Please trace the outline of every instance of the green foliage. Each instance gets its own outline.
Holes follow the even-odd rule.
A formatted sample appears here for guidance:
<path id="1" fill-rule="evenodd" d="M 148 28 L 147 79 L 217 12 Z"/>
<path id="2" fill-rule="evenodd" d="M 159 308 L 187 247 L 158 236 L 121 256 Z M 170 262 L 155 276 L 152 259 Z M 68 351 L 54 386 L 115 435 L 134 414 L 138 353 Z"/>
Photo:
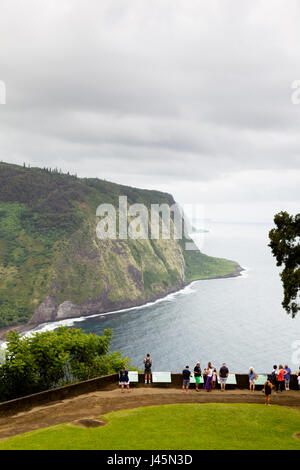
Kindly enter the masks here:
<path id="1" fill-rule="evenodd" d="M 117 281 L 116 271 L 124 268 L 123 276 L 127 274 L 127 265 L 121 266 L 117 261 L 118 256 L 107 266 L 102 265 L 104 253 L 96 253 L 94 244 L 96 220 L 96 209 L 100 203 L 110 203 L 118 207 L 120 194 L 127 196 L 129 205 L 140 201 L 148 206 L 152 203 L 173 203 L 172 196 L 156 191 L 147 191 L 120 185 L 97 179 L 81 179 L 68 174 L 63 174 L 57 169 L 46 168 L 42 169 L 9 164 L 0 162 L 0 328 L 27 322 L 35 310 L 47 295 L 53 295 L 59 303 L 67 299 L 79 304 L 87 298 L 99 295 L 104 287 L 104 280 L 108 275 L 113 284 L 110 290 L 110 297 L 114 293 L 115 301 L 123 301 L 123 294 L 118 284 L 124 286 L 124 279 Z M 135 242 L 129 239 L 128 244 L 133 258 L 138 265 L 142 265 L 143 255 Z M 137 292 L 131 294 L 137 297 L 142 294 Z"/>
<path id="2" fill-rule="evenodd" d="M 166 293 L 171 288 L 181 287 L 185 268 L 185 279 L 190 280 L 231 274 L 236 268 L 236 263 L 208 257 L 196 250 L 190 255 L 184 248 L 185 240 L 171 241 L 151 240 L 118 240 L 114 242 L 96 239 L 96 208 L 103 203 L 111 203 L 117 208 L 119 204 L 119 196 L 127 196 L 128 204 L 142 203 L 149 209 L 151 204 L 174 204 L 174 198 L 166 193 L 123 186 L 98 179 L 79 178 L 50 169 L 29 168 L 0 162 L 0 328 L 28 322 L 37 308 L 46 297 L 54 298 L 57 305 L 69 300 L 76 305 L 99 296 L 107 296 L 108 308 L 115 308 L 128 302 L 142 302 Z"/>
<path id="3" fill-rule="evenodd" d="M 201 251 L 192 250 L 184 252 L 185 256 L 186 267 L 185 272 L 185 279 L 188 280 L 207 279 L 220 276 L 228 276 L 239 272 L 240 268 L 238 264 L 234 261 L 229 260 L 221 258 L 216 258 L 208 256 L 200 252 Z"/>
<path id="4" fill-rule="evenodd" d="M 277 266 L 285 265 L 281 275 L 284 291 L 284 298 L 282 304 L 287 313 L 295 317 L 300 308 L 298 303 L 299 299 L 300 281 L 300 214 L 298 214 L 294 217 L 283 211 L 275 215 L 274 220 L 276 227 L 272 229 L 269 233 L 270 242 L 268 246 L 270 246 L 273 254 L 277 261 Z"/>
<path id="5" fill-rule="evenodd" d="M 88 379 L 106 374 L 118 372 L 124 364 L 128 366 L 129 362 L 128 358 L 123 358 L 119 352 L 109 353 L 109 347 L 112 335 L 111 330 L 105 330 L 103 336 L 98 336 L 94 334 L 86 334 L 81 330 L 62 327 L 55 331 L 36 333 L 29 337 L 21 337 L 14 330 L 7 335 L 7 348 L 4 362 L 0 367 L 0 401 L 7 400 L 53 388 L 69 383 Z"/>
<path id="6" fill-rule="evenodd" d="M 36 305 L 36 299 L 40 299 L 47 291 L 49 283 L 49 268 L 51 264 L 50 260 L 54 257 L 57 247 L 48 235 L 40 235 L 29 230 L 24 222 L 28 211 L 26 206 L 17 202 L 11 203 L 6 203 L 0 202 L 0 327 L 3 327 L 24 322 L 28 320 L 33 309 Z"/>

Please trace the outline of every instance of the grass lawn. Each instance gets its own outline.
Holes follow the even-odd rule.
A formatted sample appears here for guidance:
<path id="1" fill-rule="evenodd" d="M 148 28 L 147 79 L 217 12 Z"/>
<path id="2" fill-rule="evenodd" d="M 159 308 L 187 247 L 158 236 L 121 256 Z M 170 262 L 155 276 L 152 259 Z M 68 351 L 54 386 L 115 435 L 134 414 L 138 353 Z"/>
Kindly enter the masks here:
<path id="1" fill-rule="evenodd" d="M 157 450 L 224 449 L 300 449 L 300 440 L 292 436 L 296 433 L 300 433 L 300 411 L 275 405 L 270 406 L 251 404 L 213 404 L 185 404 L 154 406 L 113 412 L 101 417 L 108 422 L 105 426 L 87 429 L 73 425 L 65 424 L 20 435 L 0 442 L 0 450 L 9 449 L 65 449 L 140 450 L 144 449 Z"/>

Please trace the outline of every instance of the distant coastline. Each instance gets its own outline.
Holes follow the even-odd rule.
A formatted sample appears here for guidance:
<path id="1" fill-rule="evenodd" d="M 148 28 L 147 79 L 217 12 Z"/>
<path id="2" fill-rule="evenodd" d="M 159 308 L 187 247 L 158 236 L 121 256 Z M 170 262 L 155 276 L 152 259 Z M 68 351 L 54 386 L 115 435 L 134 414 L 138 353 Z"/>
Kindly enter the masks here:
<path id="1" fill-rule="evenodd" d="M 116 307 L 115 309 L 99 312 L 98 314 L 82 315 L 79 317 L 74 316 L 69 318 L 62 319 L 61 321 L 68 320 L 75 320 L 83 317 L 88 318 L 110 314 L 116 314 L 121 313 L 128 310 L 146 306 L 146 305 L 154 303 L 159 300 L 163 300 L 169 296 L 169 295 L 177 293 L 184 289 L 189 285 L 195 282 L 203 280 L 210 280 L 232 278 L 241 276 L 241 274 L 245 269 L 241 267 L 237 264 L 235 267 L 235 271 L 229 274 L 223 275 L 219 275 L 211 277 L 206 277 L 185 281 L 184 280 L 180 287 L 171 288 L 168 292 L 156 296 L 152 299 L 145 302 L 138 302 L 133 305 L 128 305 L 127 307 L 119 308 Z M 7 333 L 11 331 L 15 331 L 21 334 L 25 334 L 38 328 L 44 324 L 58 323 L 61 320 L 57 319 L 55 320 L 42 323 L 31 323 L 20 324 L 15 326 L 11 326 L 0 329 L 0 342 L 5 342 L 5 338 Z"/>

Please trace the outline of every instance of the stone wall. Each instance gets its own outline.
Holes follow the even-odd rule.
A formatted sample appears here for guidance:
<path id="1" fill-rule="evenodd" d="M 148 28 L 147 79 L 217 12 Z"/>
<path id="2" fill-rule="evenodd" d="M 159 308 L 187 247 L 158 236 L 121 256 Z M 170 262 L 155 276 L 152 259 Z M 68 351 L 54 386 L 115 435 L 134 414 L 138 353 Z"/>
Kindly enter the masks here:
<path id="1" fill-rule="evenodd" d="M 101 390 L 114 390 L 118 385 L 118 374 L 114 374 L 93 379 L 46 391 L 24 397 L 1 403 L 0 404 L 0 416 L 18 413 L 19 412 L 29 410 L 36 406 L 44 405 L 88 393 Z M 150 385 L 153 387 L 157 387 L 172 388 L 176 387 L 180 388 L 182 385 L 182 373 L 171 373 L 172 383 L 165 384 L 159 383 Z M 226 389 L 249 389 L 248 374 L 236 374 L 237 385 L 226 385 Z M 295 374 L 291 375 L 290 390 L 298 390 L 297 378 Z M 139 382 L 130 384 L 133 387 L 141 387 L 145 386 L 144 379 L 144 374 L 139 374 Z M 263 386 L 256 385 L 256 389 L 262 389 Z M 191 388 L 196 387 L 192 383 Z M 200 384 L 200 389 L 204 386 Z M 221 388 L 218 384 L 216 388 Z"/>

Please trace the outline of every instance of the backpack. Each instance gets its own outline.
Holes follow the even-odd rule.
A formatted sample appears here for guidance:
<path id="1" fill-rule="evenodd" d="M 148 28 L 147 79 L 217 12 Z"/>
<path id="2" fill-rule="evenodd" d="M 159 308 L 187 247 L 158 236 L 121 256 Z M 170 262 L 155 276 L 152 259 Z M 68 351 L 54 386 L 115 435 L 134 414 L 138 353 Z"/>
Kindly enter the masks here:
<path id="1" fill-rule="evenodd" d="M 150 359 L 147 358 L 145 364 L 145 368 L 146 370 L 150 370 L 151 368 L 151 364 Z"/>
<path id="2" fill-rule="evenodd" d="M 275 371 L 274 369 L 271 375 L 271 382 L 275 383 L 277 379 L 277 375 Z"/>

